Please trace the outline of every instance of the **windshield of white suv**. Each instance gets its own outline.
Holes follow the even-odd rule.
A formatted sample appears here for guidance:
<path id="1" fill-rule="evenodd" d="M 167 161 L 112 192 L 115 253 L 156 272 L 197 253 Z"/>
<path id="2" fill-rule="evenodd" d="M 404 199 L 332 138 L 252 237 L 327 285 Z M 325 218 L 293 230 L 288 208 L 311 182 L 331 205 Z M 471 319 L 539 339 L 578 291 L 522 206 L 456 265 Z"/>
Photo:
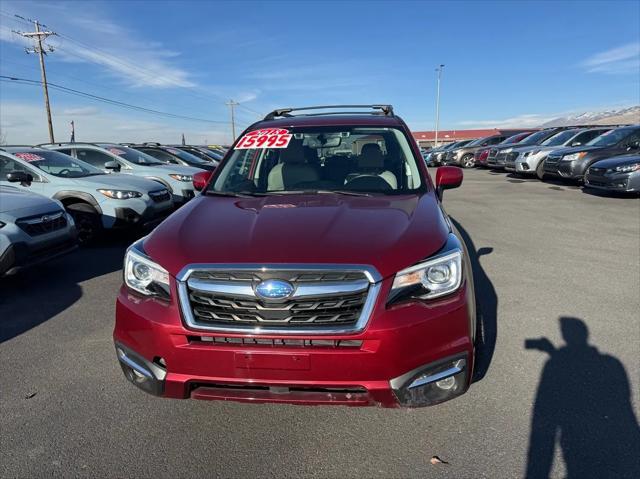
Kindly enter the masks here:
<path id="1" fill-rule="evenodd" d="M 353 194 L 363 195 L 374 194 L 404 194 L 419 191 L 423 186 L 420 171 L 406 137 L 400 130 L 393 128 L 347 127 L 263 129 L 249 132 L 238 141 L 231 156 L 226 162 L 208 189 L 207 194 L 239 193 L 252 195 L 269 194 L 283 194 L 294 192 Z"/>
<path id="2" fill-rule="evenodd" d="M 62 153 L 50 150 L 42 150 L 26 149 L 22 151 L 15 150 L 10 152 L 15 156 L 35 167 L 47 173 L 57 177 L 68 178 L 78 178 L 105 174 L 103 171 L 87 163 Z"/>
<path id="3" fill-rule="evenodd" d="M 576 129 L 571 129 L 573 130 L 568 130 L 562 131 L 552 136 L 546 140 L 541 143 L 541 146 L 559 146 L 564 144 L 576 135 L 580 130 Z"/>
<path id="4" fill-rule="evenodd" d="M 117 145 L 99 145 L 111 153 L 120 157 L 132 163 L 143 166 L 163 165 L 164 163 L 143 152 L 125 146 Z"/>
<path id="5" fill-rule="evenodd" d="M 635 131 L 638 131 L 628 128 L 621 128 L 619 129 L 611 130 L 599 136 L 587 143 L 588 146 L 612 146 L 624 139 Z"/>

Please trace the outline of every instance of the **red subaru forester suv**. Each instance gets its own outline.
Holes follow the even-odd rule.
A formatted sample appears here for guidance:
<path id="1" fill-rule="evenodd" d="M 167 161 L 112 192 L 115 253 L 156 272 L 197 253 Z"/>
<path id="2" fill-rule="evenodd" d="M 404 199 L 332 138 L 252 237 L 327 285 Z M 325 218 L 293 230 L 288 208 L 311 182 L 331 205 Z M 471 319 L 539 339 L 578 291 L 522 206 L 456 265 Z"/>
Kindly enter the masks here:
<path id="1" fill-rule="evenodd" d="M 114 337 L 117 357 L 127 379 L 150 394 L 166 397 L 305 404 L 376 405 L 388 407 L 430 406 L 462 395 L 469 387 L 473 369 L 476 320 L 473 278 L 467 249 L 441 206 L 442 190 L 460 186 L 463 172 L 458 167 L 440 167 L 434 184 L 407 126 L 388 105 L 354 105 L 276 110 L 248 128 L 235 143 L 215 172 L 198 173 L 193 182 L 202 193 L 127 250 L 124 268 L 124 284 L 118 296 Z"/>

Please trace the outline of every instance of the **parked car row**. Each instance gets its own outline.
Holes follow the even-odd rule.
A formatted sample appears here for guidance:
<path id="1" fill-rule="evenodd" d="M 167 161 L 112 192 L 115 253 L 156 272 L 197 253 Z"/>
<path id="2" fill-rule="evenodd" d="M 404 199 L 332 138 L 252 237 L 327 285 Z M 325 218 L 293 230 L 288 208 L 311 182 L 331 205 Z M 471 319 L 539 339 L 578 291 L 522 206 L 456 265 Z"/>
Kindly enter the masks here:
<path id="1" fill-rule="evenodd" d="M 448 149 L 445 157 L 441 160 L 437 157 L 427 159 L 428 164 L 443 164 L 460 166 L 464 168 L 475 166 L 507 171 L 515 175 L 536 176 L 542 180 L 546 178 L 556 178 L 583 183 L 584 187 L 631 193 L 640 193 L 640 125 L 626 125 L 624 126 L 581 126 L 549 128 L 531 132 L 523 132 L 505 139 L 499 143 L 489 146 L 487 142 L 495 140 L 496 136 L 475 140 L 464 146 L 453 146 Z"/>
<path id="2" fill-rule="evenodd" d="M 212 155 L 210 162 L 186 152 L 187 146 L 171 147 L 155 144 L 146 144 L 134 147 L 111 143 L 59 143 L 34 146 L 8 146 L 0 148 L 0 276 L 12 273 L 23 267 L 58 255 L 73 249 L 77 243 L 83 244 L 91 242 L 105 230 L 120 229 L 148 230 L 158 224 L 175 210 L 195 196 L 198 174 L 208 174 L 219 164 Z M 171 157 L 158 159 L 146 152 L 166 152 Z"/>

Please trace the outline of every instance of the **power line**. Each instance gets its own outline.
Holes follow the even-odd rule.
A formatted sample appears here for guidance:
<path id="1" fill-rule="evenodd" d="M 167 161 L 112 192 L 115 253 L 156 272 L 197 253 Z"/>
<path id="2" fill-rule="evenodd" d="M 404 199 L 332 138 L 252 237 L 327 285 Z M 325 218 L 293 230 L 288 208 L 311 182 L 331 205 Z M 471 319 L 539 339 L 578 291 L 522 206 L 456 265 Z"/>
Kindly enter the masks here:
<path id="1" fill-rule="evenodd" d="M 229 122 L 205 119 L 201 118 L 193 117 L 155 110 L 115 100 L 66 87 L 50 82 L 49 85 L 52 89 L 70 94 L 87 98 L 120 107 L 143 112 L 167 117 L 215 124 L 229 124 Z M 41 82 L 34 80 L 0 75 L 0 81 L 32 85 L 40 85 Z"/>

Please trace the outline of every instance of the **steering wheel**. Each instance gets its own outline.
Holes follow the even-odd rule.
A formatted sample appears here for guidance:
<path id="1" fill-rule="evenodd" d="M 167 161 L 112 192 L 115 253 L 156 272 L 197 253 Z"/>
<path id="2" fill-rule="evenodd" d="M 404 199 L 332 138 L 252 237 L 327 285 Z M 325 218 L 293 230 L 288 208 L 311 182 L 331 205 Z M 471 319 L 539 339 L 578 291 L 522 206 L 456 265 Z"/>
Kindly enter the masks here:
<path id="1" fill-rule="evenodd" d="M 65 175 L 71 172 L 68 168 L 66 168 L 61 170 L 57 173 L 60 175 Z"/>

